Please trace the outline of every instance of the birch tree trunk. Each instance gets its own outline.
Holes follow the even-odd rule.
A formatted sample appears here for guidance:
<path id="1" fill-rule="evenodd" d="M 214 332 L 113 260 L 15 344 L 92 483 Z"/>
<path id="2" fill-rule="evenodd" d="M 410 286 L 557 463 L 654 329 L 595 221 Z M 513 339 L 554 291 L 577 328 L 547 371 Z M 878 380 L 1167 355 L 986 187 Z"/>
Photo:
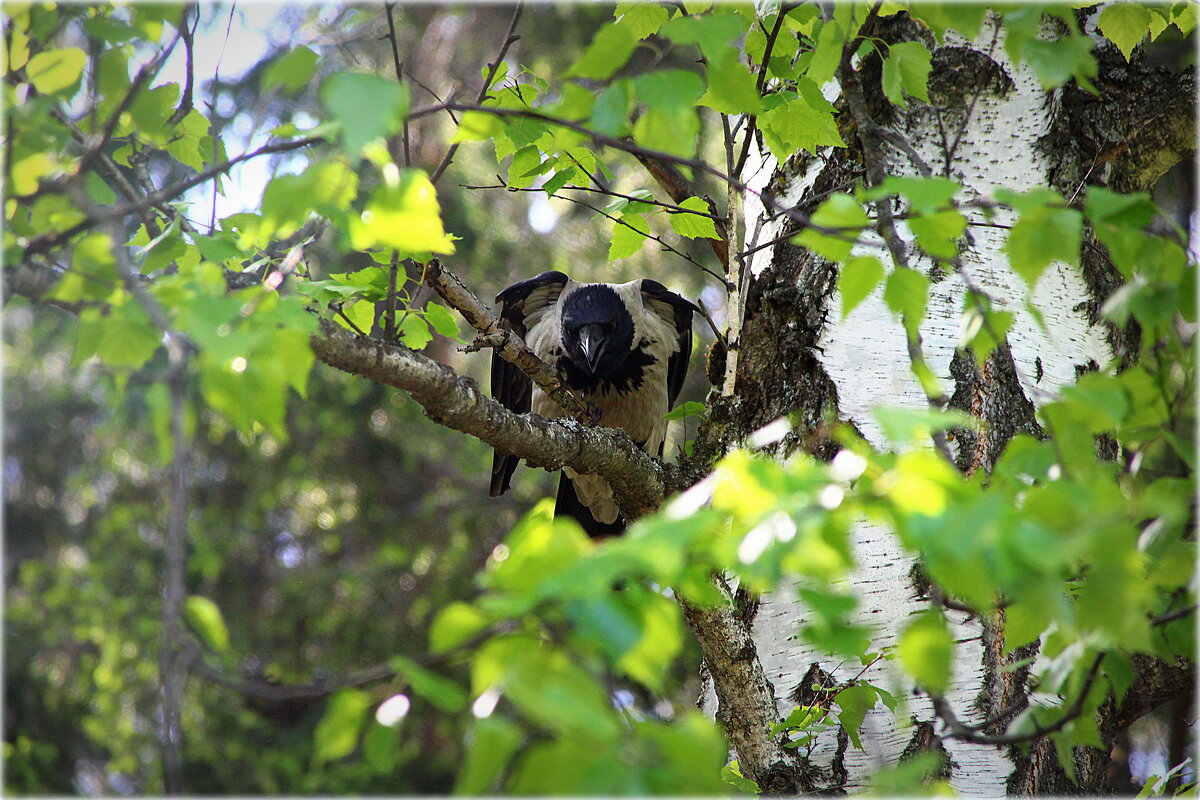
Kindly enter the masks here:
<path id="1" fill-rule="evenodd" d="M 892 42 L 919 37 L 933 52 L 929 104 L 911 100 L 904 110 L 886 103 L 879 88 L 879 64 L 868 59 L 858 70 L 874 121 L 908 141 L 919 160 L 894 147 L 886 148 L 887 175 L 919 175 L 919 163 L 964 185 L 963 199 L 990 198 L 1000 188 L 1022 191 L 1049 185 L 1071 199 L 1086 183 L 1147 190 L 1192 147 L 1190 84 L 1116 58 L 1102 61 L 1099 81 L 1118 81 L 1136 93 L 1137 101 L 1100 99 L 1073 87 L 1045 92 L 1029 67 L 1010 62 L 999 25 L 989 21 L 973 42 L 949 32 L 941 46 L 904 14 L 878 21 L 874 34 Z M 1033 296 L 1046 324 L 1039 327 L 1025 303 L 1026 285 L 1008 266 L 1002 247 L 1016 214 L 1002 208 L 989 218 L 971 210 L 959 273 L 948 276 L 916 247 L 900 221 L 910 265 L 935 281 L 920 334 L 925 357 L 952 406 L 984 420 L 981 431 L 956 431 L 949 444 L 961 471 L 988 470 L 1014 433 L 1039 433 L 1034 411 L 1080 374 L 1123 354 L 1126 332 L 1099 322 L 1098 309 L 1117 282 L 1111 267 L 1085 252 L 1083 272 L 1057 263 L 1042 276 Z M 828 459 L 837 449 L 825 433 L 829 417 L 850 423 L 877 449 L 889 447 L 870 410 L 878 405 L 926 408 L 927 396 L 913 376 L 904 329 L 876 290 L 843 320 L 835 266 L 800 247 L 786 242 L 757 251 L 750 262 L 735 397 L 719 399 L 714 414 L 735 440 L 786 414 L 801 424 L 780 444 L 780 457 L 798 448 Z M 902 703 L 895 713 L 877 704 L 863 723 L 861 751 L 837 725 L 800 753 L 822 790 L 854 791 L 882 767 L 920 750 L 941 755 L 940 775 L 966 796 L 1097 791 L 1105 785 L 1106 753 L 1076 747 L 1077 784 L 1067 780 L 1048 741 L 1038 740 L 1026 756 L 1012 746 L 969 744 L 946 735 L 930 703 L 892 663 L 835 663 L 795 635 L 809 611 L 787 588 L 760 599 L 753 612 L 753 635 L 782 718 L 797 705 L 811 702 L 816 688 L 837 690 L 858 677 L 890 690 Z M 931 604 L 930 589 L 890 530 L 862 522 L 853 533 L 858 568 L 849 581 L 859 600 L 857 621 L 875 628 L 874 651 L 893 646 L 905 622 Z M 1009 662 L 1033 652 L 1003 653 L 1001 617 L 981 620 L 950 609 L 956 647 L 952 687 L 946 696 L 961 720 L 976 724 L 992 718 L 1023 698 L 1027 668 L 1006 671 Z M 843 190 L 864 176 L 864 150 L 852 130 L 842 133 L 849 148 L 794 156 L 781 165 L 765 151 L 746 177 L 751 186 L 808 215 L 832 191 Z M 1006 342 L 981 365 L 957 348 L 968 282 L 1016 316 Z M 792 223 L 746 196 L 747 248 L 784 236 Z M 879 237 L 855 251 L 882 256 Z M 1160 114 L 1156 125 L 1144 124 L 1151 113 Z"/>

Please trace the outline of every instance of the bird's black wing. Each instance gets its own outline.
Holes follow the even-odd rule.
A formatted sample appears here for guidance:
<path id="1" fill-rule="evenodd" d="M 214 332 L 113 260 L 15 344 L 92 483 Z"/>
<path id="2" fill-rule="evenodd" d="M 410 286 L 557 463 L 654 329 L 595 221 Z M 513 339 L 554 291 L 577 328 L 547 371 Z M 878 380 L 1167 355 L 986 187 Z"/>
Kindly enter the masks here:
<path id="1" fill-rule="evenodd" d="M 502 323 L 524 339 L 528 332 L 527 319 L 556 302 L 568 279 L 564 273 L 557 271 L 547 271 L 527 280 L 513 284 L 499 293 L 495 300 L 501 304 L 500 316 Z M 509 409 L 517 413 L 528 413 L 531 409 L 532 381 L 514 365 L 505 360 L 493 350 L 490 385 L 492 397 Z M 497 451 L 493 458 L 490 495 L 494 497 L 501 495 L 509 489 L 511 477 L 520 460 L 514 455 L 504 455 Z"/>
<path id="2" fill-rule="evenodd" d="M 694 304 L 655 281 L 644 278 L 641 283 L 641 291 L 645 307 L 665 320 L 668 324 L 672 324 L 677 332 L 679 347 L 678 351 L 669 357 L 667 369 L 667 387 L 668 409 L 673 406 L 682 388 L 686 374 L 692 346 L 692 333 L 691 329 L 693 312 L 700 310 Z"/>

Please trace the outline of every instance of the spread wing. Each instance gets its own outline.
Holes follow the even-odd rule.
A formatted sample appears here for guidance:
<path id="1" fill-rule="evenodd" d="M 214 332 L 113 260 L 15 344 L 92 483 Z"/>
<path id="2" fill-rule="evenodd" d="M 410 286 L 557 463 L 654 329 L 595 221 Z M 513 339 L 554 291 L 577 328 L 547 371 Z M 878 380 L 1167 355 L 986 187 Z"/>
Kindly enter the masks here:
<path id="1" fill-rule="evenodd" d="M 684 382 L 692 347 L 692 335 L 691 328 L 693 311 L 699 311 L 694 304 L 655 281 L 644 278 L 641 283 L 641 290 L 644 306 L 674 327 L 678 334 L 679 350 L 669 357 L 667 369 L 667 387 L 668 409 L 673 406 Z"/>
<path id="2" fill-rule="evenodd" d="M 524 339 L 531 327 L 553 308 L 569 277 L 558 271 L 547 271 L 527 280 L 513 284 L 499 293 L 495 299 L 501 304 L 501 322 Z M 491 366 L 490 388 L 492 397 L 509 409 L 517 413 L 526 413 L 531 410 L 532 382 L 520 370 L 493 351 Z M 493 457 L 490 496 L 499 496 L 509 489 L 511 477 L 519 462 L 517 456 L 501 454 L 498 450 Z M 546 354 L 538 353 L 543 359 Z"/>

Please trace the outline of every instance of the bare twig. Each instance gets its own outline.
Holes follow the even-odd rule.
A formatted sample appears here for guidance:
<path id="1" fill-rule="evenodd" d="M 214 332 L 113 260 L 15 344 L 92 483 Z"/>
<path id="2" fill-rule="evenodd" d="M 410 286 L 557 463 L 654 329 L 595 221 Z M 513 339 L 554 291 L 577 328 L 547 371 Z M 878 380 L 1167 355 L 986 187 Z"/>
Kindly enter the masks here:
<path id="1" fill-rule="evenodd" d="M 44 234 L 30 241 L 25 249 L 24 258 L 45 253 L 82 232 L 103 225 L 112 220 L 136 213 L 148 208 L 156 207 L 177 197 L 187 190 L 227 171 L 242 162 L 265 155 L 295 150 L 312 145 L 320 140 L 315 137 L 265 145 L 255 150 L 227 160 L 142 198 L 138 201 L 107 209 L 103 214 L 91 213 L 83 220 L 67 229 Z"/>
<path id="2" fill-rule="evenodd" d="M 762 95 L 766 83 L 768 67 L 772 52 L 785 18 L 790 11 L 796 8 L 796 4 L 783 3 L 777 12 L 776 19 L 767 37 L 763 56 L 756 82 L 757 94 Z M 729 174 L 740 176 L 745 166 L 756 129 L 757 117 L 751 114 L 747 119 L 741 152 Z"/>
<path id="3" fill-rule="evenodd" d="M 703 211 L 687 208 L 650 197 L 643 197 L 625 194 L 606 188 L 571 185 L 564 185 L 560 190 L 576 191 L 602 195 L 655 206 L 674 213 L 690 214 L 710 219 L 715 222 L 724 223 L 725 218 L 708 211 Z M 532 193 L 544 192 L 543 188 L 531 187 L 520 188 L 510 186 L 503 183 L 488 185 L 460 185 L 461 188 L 469 190 L 492 190 L 501 189 L 511 192 L 519 192 Z"/>
<path id="4" fill-rule="evenodd" d="M 520 38 L 514 34 L 525 5 L 520 1 L 515 9 L 503 43 L 499 52 L 494 60 L 489 66 L 489 71 L 475 101 L 476 105 L 483 103 L 487 96 L 499 67 L 512 44 Z M 430 181 L 435 184 L 452 161 L 458 147 L 457 143 L 450 146 L 439 165 L 430 176 Z"/>
<path id="5" fill-rule="evenodd" d="M 960 721 L 947 700 L 939 695 L 929 695 L 935 712 L 945 725 L 949 736 L 972 743 L 988 745 L 1012 745 L 1034 740 L 1061 730 L 1081 715 L 1088 695 L 1097 677 L 1106 652 L 1100 651 L 1095 657 L 1085 677 L 1077 697 L 1066 710 L 1063 715 L 1050 724 L 1036 727 L 1032 730 L 1022 734 L 1006 735 L 991 735 L 979 733 L 975 726 L 968 725 Z M 1003 714 L 1011 713 L 1017 708 L 1009 708 Z"/>
<path id="6" fill-rule="evenodd" d="M 182 794 L 182 695 L 186 672 L 183 649 L 182 613 L 186 589 L 187 519 L 190 490 L 190 449 L 185 427 L 188 362 L 193 346 L 172 325 L 165 311 L 150 294 L 127 258 L 125 247 L 115 247 L 113 251 L 116 268 L 126 287 L 156 327 L 163 333 L 168 359 L 168 367 L 165 378 L 170 400 L 171 459 L 168 469 L 167 523 L 164 550 L 163 602 L 161 615 L 162 625 L 159 665 L 162 700 L 163 789 L 166 795 Z M 115 218 L 109 223 L 118 229 L 111 232 L 114 241 L 120 241 L 121 232 Z"/>
<path id="7" fill-rule="evenodd" d="M 393 59 L 393 64 L 397 83 L 403 83 L 403 65 L 400 58 L 396 33 L 393 17 L 393 10 L 396 2 L 385 3 L 385 9 L 389 32 L 388 37 L 390 41 Z M 411 166 L 410 138 L 409 122 L 406 116 L 402 130 L 405 167 Z"/>
<path id="8" fill-rule="evenodd" d="M 178 123 L 192 111 L 194 98 L 194 34 L 199 21 L 199 5 L 184 5 L 181 14 L 179 31 L 185 46 L 186 59 L 185 64 L 185 84 L 179 105 L 168 120 L 167 125 L 172 126 Z M 188 27 L 188 16 L 191 11 L 195 11 L 195 22 L 191 28 Z"/>

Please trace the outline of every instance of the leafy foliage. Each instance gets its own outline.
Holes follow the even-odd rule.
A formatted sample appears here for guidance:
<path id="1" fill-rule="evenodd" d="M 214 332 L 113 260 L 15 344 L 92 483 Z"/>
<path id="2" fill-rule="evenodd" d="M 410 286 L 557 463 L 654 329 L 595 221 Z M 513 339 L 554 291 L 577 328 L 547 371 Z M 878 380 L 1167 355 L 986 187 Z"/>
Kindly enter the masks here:
<path id="1" fill-rule="evenodd" d="M 410 159 L 418 93 L 410 83 L 340 63 L 332 47 L 298 45 L 265 65 L 241 90 L 290 99 L 268 146 L 238 156 L 239 164 L 281 155 L 281 167 L 238 212 L 209 215 L 189 190 L 232 169 L 218 102 L 205 103 L 193 84 L 152 79 L 201 12 L 181 5 L 39 6 L 7 9 L 5 263 L 50 276 L 39 298 L 78 315 L 69 323 L 11 299 L 7 408 L 17 458 L 8 498 L 10 528 L 48 534 L 13 537 L 6 615 L 16 723 L 6 728 L 6 785 L 17 792 L 154 790 L 161 778 L 155 753 L 163 523 L 154 481 L 180 451 L 194 457 L 185 618 L 205 663 L 267 685 L 321 680 L 322 665 L 388 664 L 390 687 L 344 687 L 320 700 L 231 702 L 210 685 L 190 686 L 185 701 L 188 784 L 201 792 L 393 791 L 407 769 L 405 791 L 619 794 L 719 794 L 758 788 L 732 764 L 720 726 L 683 703 L 695 654 L 678 603 L 719 603 L 710 575 L 723 573 L 754 593 L 792 586 L 810 612 L 798 636 L 823 652 L 862 664 L 890 662 L 934 696 L 951 683 L 956 643 L 938 606 L 912 617 L 894 645 L 879 646 L 880 631 L 854 621 L 852 528 L 865 519 L 893 532 L 940 594 L 981 616 L 1004 612 L 1006 652 L 1040 641 L 1042 658 L 1029 668 L 1045 703 L 1026 709 L 1008 728 L 1016 735 L 1060 722 L 1053 741 L 1068 771 L 1073 745 L 1101 745 L 1093 713 L 1110 690 L 1118 703 L 1130 691 L 1135 659 L 1192 657 L 1195 552 L 1194 525 L 1195 262 L 1148 196 L 1091 187 L 1071 199 L 1047 188 L 969 198 L 952 177 L 901 177 L 829 191 L 793 240 L 837 267 L 843 318 L 876 292 L 915 340 L 937 281 L 961 268 L 969 217 L 1011 215 L 1003 251 L 1036 313 L 1038 285 L 1053 268 L 1083 269 L 1082 248 L 1092 235 L 1123 280 L 1098 313 L 1113 328 L 1138 331 L 1133 350 L 1081 377 L 1036 411 L 1041 435 L 1016 434 L 992 470 L 965 475 L 926 446 L 932 433 L 974 426 L 963 414 L 882 408 L 876 416 L 893 447 L 876 452 L 847 425 L 829 423 L 840 452 L 829 464 L 800 454 L 781 461 L 741 449 L 728 453 L 704 480 L 617 539 L 596 543 L 540 503 L 497 541 L 516 516 L 471 507 L 461 479 L 484 459 L 376 388 L 312 371 L 318 317 L 416 349 L 443 347 L 462 333 L 453 312 L 422 297 L 420 267 L 436 255 L 505 256 L 517 271 L 531 262 L 484 205 L 464 201 Z M 847 117 L 823 92 L 847 55 L 877 59 L 882 100 L 901 108 L 929 101 L 930 42 L 857 38 L 869 17 L 896 15 L 900 5 L 785 6 L 759 18 L 749 6 L 624 4 L 561 63 L 498 62 L 482 102 L 458 114 L 450 143 L 487 142 L 504 188 L 556 201 L 623 178 L 627 151 L 660 159 L 690 179 L 717 171 L 705 140 L 716 122 L 758 132 L 776 160 L 847 146 Z M 592 255 L 607 262 L 644 258 L 647 243 L 721 245 L 721 211 L 700 191 L 669 203 L 637 188 L 615 193 Z M 1005 50 L 1050 89 L 1071 82 L 1096 92 L 1094 47 L 1070 8 L 1016 6 L 999 14 Z M 820 687 L 772 732 L 800 752 L 837 724 L 856 748 L 868 712 L 906 713 L 889 690 L 858 680 Z M 1195 8 L 1115 4 L 1099 13 L 1098 28 L 1127 60 L 1170 26 L 1189 34 Z M 958 345 L 982 361 L 1003 344 L 1016 316 L 972 288 Z M 892 204 L 933 269 L 925 273 L 877 256 L 880 203 Z M 907 10 L 937 40 L 980 32 L 985 6 L 921 3 Z M 930 771 L 924 762 L 877 775 L 878 785 L 907 791 Z M 185 408 L 173 412 L 168 395 L 176 358 L 185 358 Z M 77 466 L 101 455 L 112 464 L 105 480 Z M 41 414 L 42 402 L 71 410 L 59 429 Z M 709 417 L 693 400 L 667 418 Z"/>

